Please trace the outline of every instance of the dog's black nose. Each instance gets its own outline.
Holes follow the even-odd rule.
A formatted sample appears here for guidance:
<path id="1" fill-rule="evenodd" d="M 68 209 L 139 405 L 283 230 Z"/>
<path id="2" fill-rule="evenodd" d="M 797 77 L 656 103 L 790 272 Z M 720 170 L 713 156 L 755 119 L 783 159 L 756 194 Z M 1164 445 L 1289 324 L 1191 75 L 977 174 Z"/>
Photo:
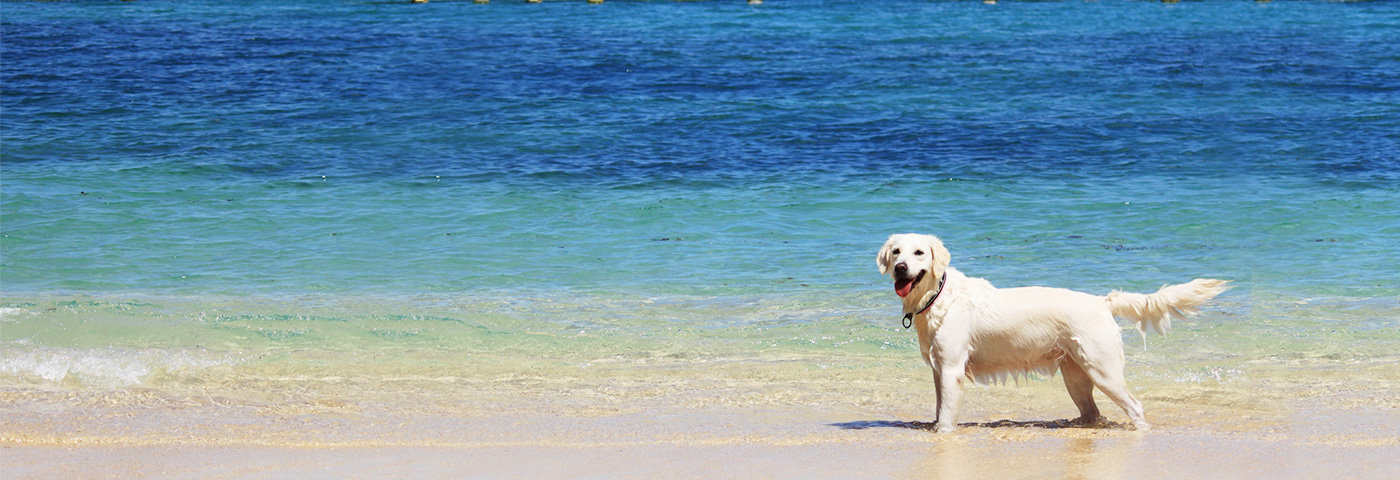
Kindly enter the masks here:
<path id="1" fill-rule="evenodd" d="M 896 274 L 903 275 L 907 273 L 908 268 L 907 263 L 901 262 L 894 265 L 894 270 Z"/>

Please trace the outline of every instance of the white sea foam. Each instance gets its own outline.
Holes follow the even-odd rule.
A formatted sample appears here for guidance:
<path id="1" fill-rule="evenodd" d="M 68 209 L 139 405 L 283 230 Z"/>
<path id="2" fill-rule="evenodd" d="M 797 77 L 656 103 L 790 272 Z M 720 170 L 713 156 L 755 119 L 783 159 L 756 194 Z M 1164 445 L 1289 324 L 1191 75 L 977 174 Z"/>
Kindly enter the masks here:
<path id="1" fill-rule="evenodd" d="M 32 315 L 35 313 L 22 308 L 10 307 L 0 307 L 0 322 L 11 322 L 18 321 L 18 319 L 27 316 Z"/>
<path id="2" fill-rule="evenodd" d="M 154 372 L 200 369 L 237 363 L 236 358 L 182 350 L 169 351 L 165 350 L 86 349 L 44 347 L 35 349 L 0 349 L 0 378 L 7 377 L 36 382 L 77 382 L 85 386 L 110 388 L 139 384 Z"/>
<path id="3" fill-rule="evenodd" d="M 1192 368 L 1181 368 L 1163 372 L 1143 372 L 1139 374 L 1145 377 L 1175 383 L 1197 383 L 1210 382 L 1225 383 L 1241 379 L 1244 374 L 1240 369 L 1212 366 Z"/>

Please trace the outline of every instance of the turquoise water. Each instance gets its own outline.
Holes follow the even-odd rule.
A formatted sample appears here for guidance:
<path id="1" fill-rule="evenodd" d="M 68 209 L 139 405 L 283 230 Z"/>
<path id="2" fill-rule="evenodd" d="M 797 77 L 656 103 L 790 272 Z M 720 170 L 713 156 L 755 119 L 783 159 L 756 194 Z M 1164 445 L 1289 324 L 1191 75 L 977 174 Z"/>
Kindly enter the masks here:
<path id="1" fill-rule="evenodd" d="M 790 362 L 798 369 L 833 359 L 919 366 L 890 286 L 876 271 L 873 254 L 891 232 L 929 232 L 945 239 L 960 270 L 1002 286 L 1049 285 L 1101 294 L 1210 277 L 1237 283 L 1203 317 L 1132 361 L 1150 366 L 1189 363 L 1157 372 L 1180 381 L 1241 364 L 1290 360 L 1392 363 L 1400 325 L 1400 5 L 1309 2 L 1099 3 L 771 1 L 755 8 L 739 2 L 457 3 L 252 2 L 8 3 L 3 5 L 0 196 L 0 384 L 84 388 L 163 384 L 172 376 L 233 378 L 277 371 L 502 371 L 697 361 Z"/>

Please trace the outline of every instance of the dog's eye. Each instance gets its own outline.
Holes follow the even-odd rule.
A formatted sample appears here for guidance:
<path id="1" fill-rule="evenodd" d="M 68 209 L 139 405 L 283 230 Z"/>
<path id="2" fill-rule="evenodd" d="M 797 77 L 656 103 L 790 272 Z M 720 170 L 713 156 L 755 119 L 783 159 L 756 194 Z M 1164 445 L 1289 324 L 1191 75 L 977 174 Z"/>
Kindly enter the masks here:
<path id="1" fill-rule="evenodd" d="M 923 251 L 919 250 L 918 250 L 913 254 L 916 256 L 921 256 L 925 253 Z"/>
<path id="2" fill-rule="evenodd" d="M 891 254 L 898 255 L 900 254 L 900 250 L 898 249 L 894 249 Z"/>

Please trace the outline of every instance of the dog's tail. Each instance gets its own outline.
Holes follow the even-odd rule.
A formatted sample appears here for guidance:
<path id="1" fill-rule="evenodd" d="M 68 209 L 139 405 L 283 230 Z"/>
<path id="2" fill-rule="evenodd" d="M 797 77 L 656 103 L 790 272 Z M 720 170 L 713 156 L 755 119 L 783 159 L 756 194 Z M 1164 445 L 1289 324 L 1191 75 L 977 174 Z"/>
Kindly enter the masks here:
<path id="1" fill-rule="evenodd" d="M 1160 334 L 1164 335 L 1171 325 L 1171 318 L 1185 319 L 1199 312 L 1199 306 L 1230 288 L 1228 281 L 1211 279 L 1197 279 L 1188 283 L 1161 287 L 1157 292 L 1150 294 L 1129 293 L 1115 290 L 1106 297 L 1113 315 L 1132 320 L 1146 343 L 1146 330 L 1149 325 Z"/>

